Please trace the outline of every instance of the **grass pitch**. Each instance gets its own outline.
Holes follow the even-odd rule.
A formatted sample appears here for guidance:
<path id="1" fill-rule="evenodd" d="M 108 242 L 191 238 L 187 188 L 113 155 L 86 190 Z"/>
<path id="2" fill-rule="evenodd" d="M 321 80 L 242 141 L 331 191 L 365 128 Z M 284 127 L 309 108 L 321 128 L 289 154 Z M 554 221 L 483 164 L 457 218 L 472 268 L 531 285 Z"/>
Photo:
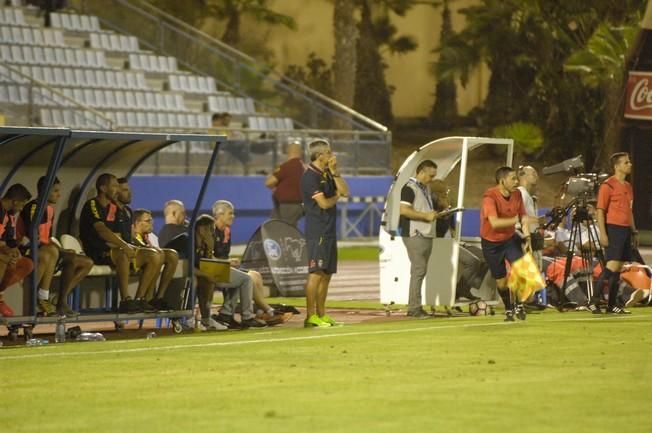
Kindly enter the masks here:
<path id="1" fill-rule="evenodd" d="M 0 351 L 0 368 L 5 402 L 1 424 L 6 432 L 267 432 L 531 432 L 650 432 L 650 380 L 652 309 L 638 309 L 629 317 L 593 317 L 586 313 L 557 313 L 552 311 L 529 316 L 526 322 L 504 324 L 501 316 L 399 320 L 359 324 L 323 330 L 281 327 L 255 331 L 192 334 L 133 340 L 63 344 L 32 348 L 5 348 Z"/>

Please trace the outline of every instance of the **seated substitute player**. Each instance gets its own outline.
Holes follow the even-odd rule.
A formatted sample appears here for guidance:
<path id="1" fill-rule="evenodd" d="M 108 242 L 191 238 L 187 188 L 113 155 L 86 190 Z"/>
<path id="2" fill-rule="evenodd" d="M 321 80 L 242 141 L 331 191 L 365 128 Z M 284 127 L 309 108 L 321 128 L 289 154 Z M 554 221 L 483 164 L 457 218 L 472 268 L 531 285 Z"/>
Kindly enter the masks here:
<path id="1" fill-rule="evenodd" d="M 186 213 L 184 205 L 180 200 L 170 200 L 165 203 L 163 211 L 164 217 L 164 225 L 161 229 L 158 235 L 159 245 L 163 247 L 167 247 L 167 245 L 171 240 L 177 236 L 187 232 L 188 228 L 186 220 Z"/>
<path id="2" fill-rule="evenodd" d="M 133 213 L 133 235 L 132 240 L 135 245 L 153 249 L 157 251 L 162 255 L 163 265 L 158 290 L 154 294 L 155 284 L 150 287 L 146 296 L 152 306 L 160 310 L 165 310 L 170 308 L 165 301 L 165 294 L 176 271 L 179 259 L 179 255 L 175 250 L 168 248 L 160 248 L 158 244 L 153 244 L 150 239 L 153 234 L 153 218 L 151 212 L 145 209 L 136 209 Z"/>
<path id="3" fill-rule="evenodd" d="M 121 298 L 119 312 L 128 313 L 151 312 L 156 310 L 143 299 L 147 290 L 158 276 L 161 264 L 155 251 L 145 248 L 138 248 L 121 237 L 123 230 L 122 214 L 116 202 L 119 186 L 117 179 L 113 174 L 105 173 L 100 175 L 96 181 L 97 196 L 87 201 L 82 209 L 80 220 L 80 238 L 85 252 L 96 264 L 113 266 L 116 270 Z M 136 271 L 140 271 L 140 277 L 135 300 L 130 297 L 128 290 L 128 283 L 131 264 Z"/>
<path id="4" fill-rule="evenodd" d="M 149 252 L 148 254 L 155 253 L 157 259 L 161 266 L 159 267 L 158 274 L 160 274 L 159 287 L 154 299 L 154 294 L 157 281 L 157 277 L 152 281 L 152 285 L 148 288 L 146 293 L 142 295 L 146 302 L 151 306 L 158 310 L 167 310 L 169 307 L 163 298 L 173 278 L 178 262 L 178 254 L 173 249 L 163 249 L 139 242 L 134 237 L 134 213 L 130 207 L 132 199 L 132 193 L 127 178 L 118 178 L 119 189 L 116 201 L 122 213 L 120 220 L 122 224 L 121 229 L 122 237 L 130 243 Z M 152 218 L 151 213 L 149 213 L 149 220 L 151 226 Z"/>
<path id="5" fill-rule="evenodd" d="M 520 223 L 526 242 L 526 250 L 531 252 L 529 233 L 529 223 L 520 192 L 517 188 L 518 180 L 515 170 L 510 167 L 500 167 L 495 174 L 496 186 L 488 189 L 484 192 L 480 213 L 480 223 L 481 245 L 484 257 L 496 282 L 499 294 L 505 306 L 505 321 L 514 321 L 514 315 L 518 316 L 520 320 L 525 320 L 525 310 L 520 299 L 516 299 L 516 305 L 512 302 L 510 291 L 507 285 L 507 272 L 505 262 L 513 263 L 523 256 L 522 239 L 516 232 L 516 225 Z"/>
<path id="6" fill-rule="evenodd" d="M 9 287 L 21 281 L 33 271 L 33 262 L 28 258 L 22 256 L 18 248 L 16 237 L 16 216 L 23 208 L 26 202 L 30 200 L 31 194 L 23 184 L 14 184 L 8 188 L 6 193 L 0 200 L 0 315 L 6 317 L 10 317 L 14 315 L 13 311 L 3 300 L 3 292 Z"/>
<path id="7" fill-rule="evenodd" d="M 46 208 L 38 228 L 39 249 L 38 254 L 39 285 L 38 298 L 39 309 L 48 314 L 52 314 L 55 307 L 58 314 L 73 317 L 79 315 L 67 303 L 68 296 L 71 292 L 89 273 L 93 265 L 92 259 L 84 255 L 76 254 L 74 250 L 63 249 L 51 240 L 55 209 L 54 208 L 61 196 L 61 187 L 59 179 L 56 177 L 47 198 Z M 28 241 L 37 212 L 38 199 L 30 202 L 24 207 L 18 224 L 20 234 Z M 49 303 L 49 287 L 58 264 L 61 268 L 60 291 L 52 298 L 57 300 L 53 305 Z M 37 182 L 37 194 L 40 198 L 44 193 L 47 179 L 44 175 Z"/>
<path id="8" fill-rule="evenodd" d="M 224 200 L 217 200 L 212 207 L 213 217 L 215 221 L 215 239 L 214 254 L 216 258 L 223 259 L 230 259 L 232 266 L 236 269 L 240 267 L 240 259 L 230 257 L 231 243 L 231 227 L 235 218 L 234 207 L 231 202 Z M 270 326 L 281 323 L 290 317 L 292 313 L 282 314 L 277 314 L 271 306 L 265 302 L 263 293 L 264 289 L 262 276 L 259 272 L 252 270 L 238 269 L 249 274 L 253 282 L 253 299 L 256 307 L 264 312 L 260 318 L 266 322 Z M 230 320 L 227 317 L 222 319 Z M 225 294 L 225 304 L 227 303 Z"/>

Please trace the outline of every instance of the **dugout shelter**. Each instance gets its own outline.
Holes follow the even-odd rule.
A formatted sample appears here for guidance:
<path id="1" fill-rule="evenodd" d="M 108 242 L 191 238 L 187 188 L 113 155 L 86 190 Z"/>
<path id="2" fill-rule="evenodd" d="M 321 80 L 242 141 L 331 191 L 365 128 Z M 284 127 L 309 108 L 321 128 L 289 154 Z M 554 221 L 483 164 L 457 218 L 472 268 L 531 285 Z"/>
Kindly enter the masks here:
<path id="1" fill-rule="evenodd" d="M 39 200 L 36 222 L 40 220 L 44 211 L 46 199 L 56 176 L 61 180 L 61 198 L 56 208 L 53 236 L 63 242 L 63 247 L 69 247 L 72 238 L 78 234 L 79 215 L 84 202 L 95 195 L 95 180 L 100 173 L 108 172 L 120 177 L 131 177 L 142 163 L 165 147 L 180 142 L 199 142 L 214 144 L 211 156 L 207 161 L 206 171 L 194 204 L 186 203 L 188 210 L 192 210 L 188 232 L 193 233 L 194 222 L 201 207 L 208 183 L 216 162 L 219 146 L 227 137 L 220 135 L 136 133 L 74 130 L 65 128 L 38 128 L 0 127 L 0 196 L 13 183 L 23 183 L 36 198 L 36 182 L 40 176 L 47 176 L 47 191 Z M 95 266 L 89 275 L 75 291 L 73 303 L 82 313 L 78 318 L 66 318 L 67 323 L 81 321 L 114 321 L 163 317 L 191 316 L 194 297 L 192 282 L 193 267 L 181 259 L 174 283 L 186 291 L 186 303 L 178 302 L 180 310 L 168 313 L 118 314 L 117 309 L 118 298 L 114 272 L 109 267 Z M 32 242 L 31 249 L 34 253 L 34 272 L 26 278 L 21 287 L 9 287 L 4 294 L 5 300 L 15 312 L 15 317 L 3 318 L 7 325 L 19 323 L 24 324 L 53 323 L 57 317 L 41 317 L 36 315 L 36 272 L 38 264 L 36 243 L 38 238 L 36 224 L 30 238 Z M 190 241 L 188 258 L 192 256 L 194 236 L 189 236 Z M 51 289 L 57 287 L 56 279 Z"/>
<path id="2" fill-rule="evenodd" d="M 457 188 L 458 195 L 454 207 L 463 207 L 467 182 L 467 169 L 470 152 L 482 146 L 493 145 L 506 147 L 506 165 L 511 166 L 513 157 L 513 139 L 474 137 L 446 137 L 427 143 L 411 154 L 401 165 L 389 190 L 379 233 L 380 260 L 380 296 L 382 304 L 408 304 L 410 273 L 410 261 L 398 230 L 399 223 L 401 190 L 408 180 L 415 175 L 417 166 L 424 160 L 433 160 L 437 165 L 437 179 L 446 179 L 459 164 L 459 182 Z M 462 212 L 457 212 L 455 216 L 456 230 L 456 238 L 432 238 L 432 250 L 428 265 L 428 271 L 422 285 L 422 305 L 435 305 L 453 306 L 455 302 L 455 292 L 458 279 L 458 263 L 463 221 Z"/>

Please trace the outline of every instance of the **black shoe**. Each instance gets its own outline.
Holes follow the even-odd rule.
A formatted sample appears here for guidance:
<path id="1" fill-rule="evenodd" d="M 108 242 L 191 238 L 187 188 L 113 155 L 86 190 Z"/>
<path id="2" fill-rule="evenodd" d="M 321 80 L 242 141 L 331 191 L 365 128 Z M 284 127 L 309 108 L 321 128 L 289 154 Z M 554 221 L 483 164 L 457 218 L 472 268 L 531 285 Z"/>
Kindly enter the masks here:
<path id="1" fill-rule="evenodd" d="M 230 329 L 242 329 L 240 322 L 236 321 L 233 317 L 232 315 L 228 315 L 220 313 L 219 314 L 211 316 L 214 320 L 223 324 L 229 328 Z"/>
<path id="2" fill-rule="evenodd" d="M 143 312 L 139 302 L 131 299 L 126 299 L 121 301 L 118 311 L 120 313 L 133 314 Z"/>
<path id="3" fill-rule="evenodd" d="M 262 328 L 267 327 L 267 324 L 264 322 L 256 319 L 252 317 L 252 318 L 242 320 L 240 324 L 241 325 L 242 329 L 253 328 Z"/>
<path id="4" fill-rule="evenodd" d="M 506 310 L 505 313 L 505 317 L 504 321 L 507 322 L 515 322 L 514 311 L 512 310 Z"/>
<path id="5" fill-rule="evenodd" d="M 285 313 L 290 313 L 298 315 L 302 313 L 296 308 L 295 307 L 283 304 L 273 304 L 269 306 L 272 307 L 276 312 Z"/>
<path id="6" fill-rule="evenodd" d="M 590 302 L 587 307 L 588 311 L 589 311 L 593 314 L 601 314 L 602 312 L 598 303 L 592 302 Z"/>
<path id="7" fill-rule="evenodd" d="M 155 313 L 159 310 L 152 305 L 147 301 L 144 299 L 139 299 L 139 300 L 134 301 L 138 303 L 140 308 L 142 312 L 147 313 Z"/>
<path id="8" fill-rule="evenodd" d="M 410 311 L 408 311 L 407 314 L 408 317 L 419 318 L 426 318 L 431 317 L 427 312 L 422 309 L 418 309 L 420 310 Z"/>
<path id="9" fill-rule="evenodd" d="M 606 312 L 607 314 L 622 315 L 626 315 L 633 314 L 628 310 L 624 309 L 617 306 L 610 306 L 612 307 L 607 307 Z"/>
<path id="10" fill-rule="evenodd" d="M 158 311 L 170 311 L 171 309 L 167 303 L 164 299 L 156 298 L 148 302 L 153 307 Z"/>
<path id="11" fill-rule="evenodd" d="M 517 304 L 514 311 L 517 318 L 522 321 L 526 320 L 526 312 L 525 308 L 523 304 Z"/>

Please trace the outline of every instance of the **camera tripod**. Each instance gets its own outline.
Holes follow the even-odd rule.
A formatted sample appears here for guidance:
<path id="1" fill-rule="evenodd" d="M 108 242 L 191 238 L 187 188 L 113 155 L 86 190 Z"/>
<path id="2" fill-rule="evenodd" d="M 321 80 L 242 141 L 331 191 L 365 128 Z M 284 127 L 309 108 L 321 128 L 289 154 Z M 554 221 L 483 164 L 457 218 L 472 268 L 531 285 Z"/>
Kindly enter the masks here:
<path id="1" fill-rule="evenodd" d="M 593 217 L 590 215 L 586 198 L 581 197 L 575 199 L 565 207 L 564 215 L 571 214 L 571 223 L 570 234 L 567 246 L 566 259 L 564 271 L 563 283 L 561 289 L 561 295 L 565 298 L 569 278 L 571 275 L 572 261 L 574 257 L 575 247 L 579 249 L 583 273 L 586 279 L 587 293 L 589 300 L 593 295 L 594 289 L 593 284 L 592 272 L 595 256 L 603 267 L 605 266 L 604 253 L 599 241 L 599 237 Z"/>

